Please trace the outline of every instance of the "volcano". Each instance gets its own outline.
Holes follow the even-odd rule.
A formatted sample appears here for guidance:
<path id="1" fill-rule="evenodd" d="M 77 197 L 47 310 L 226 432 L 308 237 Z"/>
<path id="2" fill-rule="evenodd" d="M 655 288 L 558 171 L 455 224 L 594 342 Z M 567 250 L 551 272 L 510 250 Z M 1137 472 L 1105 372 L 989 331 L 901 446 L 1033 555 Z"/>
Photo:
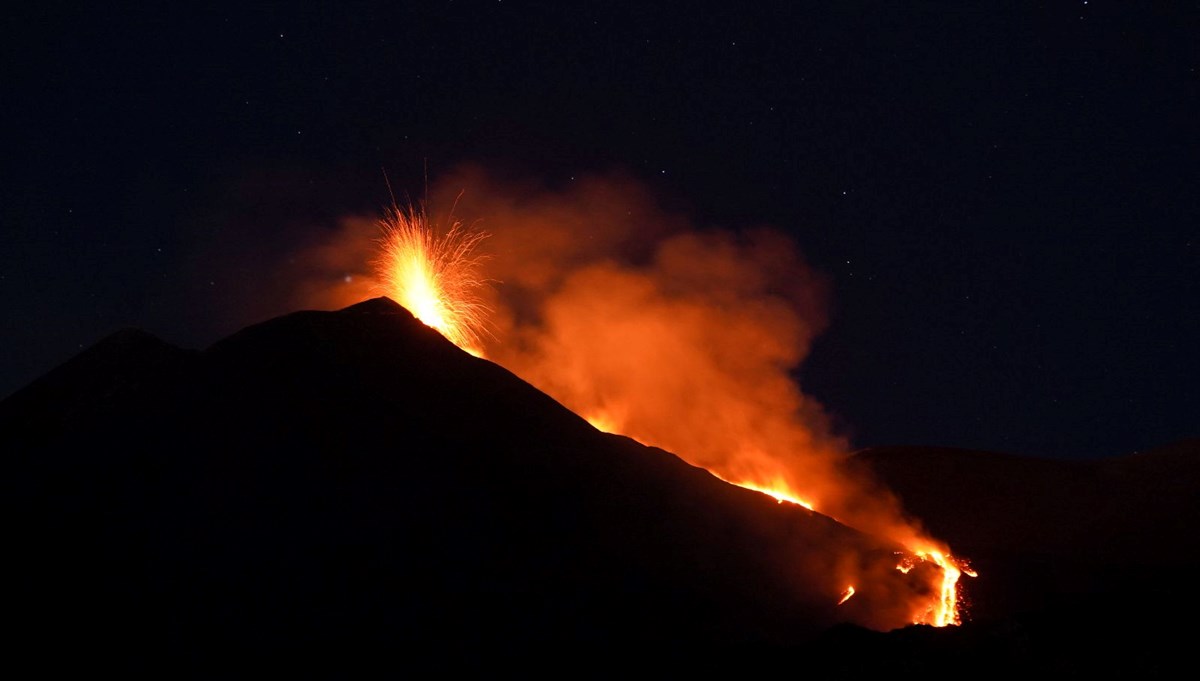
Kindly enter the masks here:
<path id="1" fill-rule="evenodd" d="M 464 352 L 390 300 L 379 297 L 335 312 L 300 311 L 251 326 L 201 351 L 180 349 L 140 330 L 118 331 L 0 403 L 0 444 L 4 465 L 6 614 L 19 633 L 7 641 L 11 656 L 53 671 L 120 668 L 160 676 L 237 676 L 251 669 L 343 678 L 357 670 L 551 668 L 666 663 L 675 671 L 793 667 L 808 671 L 918 670 L 950 660 L 963 666 L 1048 664 L 1068 670 L 1156 667 L 1170 662 L 1173 609 L 1196 601 L 1180 568 L 1196 567 L 1197 448 L 1187 443 L 1172 451 L 1078 468 L 999 455 L 916 448 L 860 451 L 854 459 L 894 488 L 913 513 L 980 561 L 979 595 L 963 627 L 909 626 L 899 605 L 914 589 L 911 578 L 895 569 L 898 546 L 811 511 L 724 482 L 668 452 L 600 431 L 504 368 Z M 842 604 L 846 566 L 871 579 Z M 1127 644 L 1100 657 L 1084 655 L 1088 640 Z M 1060 646 L 1063 624 L 1084 646 Z"/>

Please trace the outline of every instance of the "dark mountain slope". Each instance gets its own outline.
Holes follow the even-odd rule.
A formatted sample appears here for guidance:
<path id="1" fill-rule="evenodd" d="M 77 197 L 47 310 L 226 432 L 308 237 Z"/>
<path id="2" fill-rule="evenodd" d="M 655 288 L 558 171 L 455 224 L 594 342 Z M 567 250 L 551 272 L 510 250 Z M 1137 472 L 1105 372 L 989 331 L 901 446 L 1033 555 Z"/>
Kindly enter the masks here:
<path id="1" fill-rule="evenodd" d="M 668 453 L 604 434 L 506 370 L 463 353 L 388 299 L 375 299 L 339 312 L 298 312 L 245 329 L 199 353 L 177 350 L 137 333 L 110 338 L 0 404 L 0 446 L 6 465 L 2 512 L 10 548 L 4 577 L 15 588 L 5 611 L 21 628 L 9 651 L 47 665 L 110 668 L 117 664 L 172 678 L 197 670 L 225 677 L 264 663 L 269 670 L 338 668 L 351 663 L 393 671 L 407 664 L 492 667 L 507 659 L 528 663 L 572 651 L 615 664 L 649 653 L 704 665 L 757 653 L 764 660 L 843 620 L 882 629 L 904 625 L 895 601 L 913 582 L 893 569 L 895 548 L 814 514 L 719 481 Z M 849 565 L 884 577 L 840 608 L 834 604 L 844 584 L 832 567 Z"/>
<path id="2" fill-rule="evenodd" d="M 89 418 L 112 402 L 120 401 L 146 383 L 175 370 L 198 353 L 178 348 L 144 331 L 130 328 L 117 331 L 5 399 L 0 414 L 0 424 L 10 436 L 18 423 L 22 432 L 50 432 L 69 425 L 78 418 Z"/>
<path id="3" fill-rule="evenodd" d="M 854 456 L 900 496 L 909 512 L 978 567 L 980 578 L 967 581 L 970 620 L 960 628 L 907 627 L 898 607 L 915 582 L 894 569 L 896 548 L 825 518 L 721 482 L 668 453 L 600 432 L 508 371 L 463 353 L 390 301 L 378 298 L 338 312 L 298 312 L 248 328 L 201 352 L 180 350 L 139 331 L 120 331 L 0 403 L 0 511 L 8 550 L 2 568 L 10 633 L 3 650 L 12 665 L 34 663 L 50 677 L 66 671 L 121 670 L 155 678 L 289 676 L 330 678 L 393 675 L 412 669 L 623 671 L 657 663 L 673 673 L 759 673 L 787 668 L 831 678 L 941 670 L 972 675 L 1037 669 L 1051 673 L 1162 676 L 1188 658 L 1187 631 L 1171 623 L 1195 610 L 1200 484 L 1197 441 L 1092 463 L 1070 463 L 937 448 L 877 448 Z M 875 578 L 844 606 L 835 606 L 848 567 Z"/>

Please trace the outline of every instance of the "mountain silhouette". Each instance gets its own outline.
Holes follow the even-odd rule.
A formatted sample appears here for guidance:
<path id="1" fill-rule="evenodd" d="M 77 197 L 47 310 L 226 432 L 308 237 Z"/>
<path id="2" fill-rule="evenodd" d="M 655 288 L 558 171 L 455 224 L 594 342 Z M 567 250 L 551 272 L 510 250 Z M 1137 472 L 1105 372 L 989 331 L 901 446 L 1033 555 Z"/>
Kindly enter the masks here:
<path id="1" fill-rule="evenodd" d="M 0 443 L 8 472 L 3 511 L 9 525 L 8 583 L 20 585 L 6 609 L 22 626 L 11 648 L 62 665 L 78 659 L 126 664 L 156 657 L 193 662 L 215 672 L 247 660 L 304 660 L 309 665 L 401 659 L 455 665 L 470 660 L 533 660 L 548 649 L 663 656 L 780 650 L 840 622 L 887 630 L 907 623 L 890 605 L 894 594 L 911 587 L 894 568 L 898 547 L 841 525 L 826 517 L 723 482 L 669 453 L 601 432 L 507 370 L 463 352 L 390 300 L 381 297 L 335 312 L 301 311 L 246 328 L 202 351 L 180 350 L 144 332 L 128 330 L 112 335 L 0 403 Z M 886 576 L 885 588 L 836 605 L 844 585 L 832 567 L 847 560 Z"/>
<path id="2" fill-rule="evenodd" d="M 1154 670 L 1171 664 L 1174 608 L 1194 603 L 1187 571 L 1196 566 L 1196 443 L 1165 451 L 1082 465 L 936 448 L 879 448 L 856 453 L 854 459 L 891 487 L 931 532 L 974 561 L 982 576 L 968 584 L 972 619 L 961 627 L 909 626 L 898 604 L 914 586 L 895 566 L 898 547 L 817 514 L 723 482 L 665 451 L 602 432 L 502 367 L 463 352 L 389 299 L 377 298 L 335 312 L 301 311 L 253 325 L 200 351 L 179 349 L 140 330 L 117 331 L 0 403 L 9 622 L 8 658 L 38 664 L 47 674 L 111 668 L 158 678 L 302 675 L 335 678 L 426 670 L 562 669 L 564 659 L 580 672 L 662 663 L 664 671 L 800 671 L 855 675 L 871 671 L 920 671 L 941 663 L 971 669 Z M 841 606 L 838 568 L 849 564 L 876 579 Z"/>

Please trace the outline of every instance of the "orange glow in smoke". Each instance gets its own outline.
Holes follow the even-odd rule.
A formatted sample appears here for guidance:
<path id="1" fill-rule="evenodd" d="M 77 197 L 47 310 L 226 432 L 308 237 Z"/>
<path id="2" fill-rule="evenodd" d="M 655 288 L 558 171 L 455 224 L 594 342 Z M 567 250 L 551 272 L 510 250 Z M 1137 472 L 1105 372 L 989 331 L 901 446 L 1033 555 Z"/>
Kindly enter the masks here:
<path id="1" fill-rule="evenodd" d="M 615 220 L 649 210 L 603 188 L 583 200 L 577 217 L 572 206 L 553 204 L 543 210 L 552 220 L 502 205 L 499 220 L 510 230 L 493 232 L 507 240 L 496 252 L 507 256 L 496 265 L 517 294 L 537 296 L 536 325 L 518 321 L 501 294 L 500 324 L 513 342 L 501 343 L 485 332 L 492 312 L 481 297 L 487 284 L 476 248 L 487 235 L 467 231 L 457 220 L 439 238 L 424 213 L 395 209 L 380 223 L 384 232 L 375 273 L 383 292 L 465 351 L 497 361 L 585 418 L 596 428 L 668 451 L 726 481 L 823 514 L 864 533 L 887 538 L 905 548 L 895 568 L 906 574 L 920 565 L 917 595 L 904 601 L 908 622 L 938 626 L 961 624 L 959 578 L 976 574 L 904 517 L 894 496 L 842 469 L 846 445 L 829 434 L 819 405 L 801 393 L 785 369 L 797 365 L 823 323 L 811 308 L 811 290 L 790 289 L 786 298 L 771 290 L 770 278 L 819 289 L 804 268 L 789 261 L 790 245 L 770 235 L 745 245 L 722 236 L 683 232 L 660 241 L 653 261 L 635 268 L 601 257 L 589 262 L 574 232 L 559 227 L 564 215 L 583 225 L 590 219 Z M 637 227 L 598 227 L 591 234 L 602 241 L 640 232 Z M 852 570 L 830 574 L 871 593 L 872 581 Z M 856 594 L 850 585 L 842 593 L 839 606 Z"/>
<path id="2" fill-rule="evenodd" d="M 620 434 L 620 419 L 614 414 L 608 410 L 601 409 L 590 412 L 583 416 L 596 429 L 607 433 Z"/>
<path id="3" fill-rule="evenodd" d="M 377 275 L 386 294 L 407 309 L 423 323 L 435 329 L 460 348 L 478 357 L 482 356 L 480 337 L 485 327 L 488 310 L 479 297 L 479 289 L 486 284 L 480 273 L 481 259 L 474 254 L 476 247 L 486 234 L 467 231 L 460 222 L 454 221 L 442 236 L 436 235 L 424 212 L 395 208 L 380 223 L 384 233 L 380 256 L 376 263 Z"/>

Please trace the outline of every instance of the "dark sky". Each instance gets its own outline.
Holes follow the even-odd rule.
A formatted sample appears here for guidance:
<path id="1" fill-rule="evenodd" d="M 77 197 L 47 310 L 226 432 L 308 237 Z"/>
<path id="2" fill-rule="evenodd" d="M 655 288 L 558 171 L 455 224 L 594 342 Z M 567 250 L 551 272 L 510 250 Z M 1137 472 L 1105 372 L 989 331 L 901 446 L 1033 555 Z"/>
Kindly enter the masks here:
<path id="1" fill-rule="evenodd" d="M 289 3 L 267 8 L 189 2 L 134 9 L 105 4 L 10 10 L 0 24 L 0 305 L 0 395 L 6 395 L 117 328 L 137 325 L 183 347 L 201 347 L 258 318 L 245 303 L 260 292 L 255 266 L 284 254 L 301 231 L 351 213 L 374 214 L 389 202 L 383 170 L 399 194 L 420 194 L 425 180 L 466 161 L 552 184 L 583 172 L 625 172 L 643 180 L 661 201 L 698 222 L 735 229 L 768 223 L 791 232 L 811 263 L 832 278 L 832 322 L 797 377 L 851 432 L 855 446 L 906 444 L 958 446 L 1056 458 L 1114 456 L 1200 434 L 1200 147 L 1197 134 L 1200 7 L 1195 2 L 927 3 L 586 3 L 505 1 L 341 5 Z"/>

